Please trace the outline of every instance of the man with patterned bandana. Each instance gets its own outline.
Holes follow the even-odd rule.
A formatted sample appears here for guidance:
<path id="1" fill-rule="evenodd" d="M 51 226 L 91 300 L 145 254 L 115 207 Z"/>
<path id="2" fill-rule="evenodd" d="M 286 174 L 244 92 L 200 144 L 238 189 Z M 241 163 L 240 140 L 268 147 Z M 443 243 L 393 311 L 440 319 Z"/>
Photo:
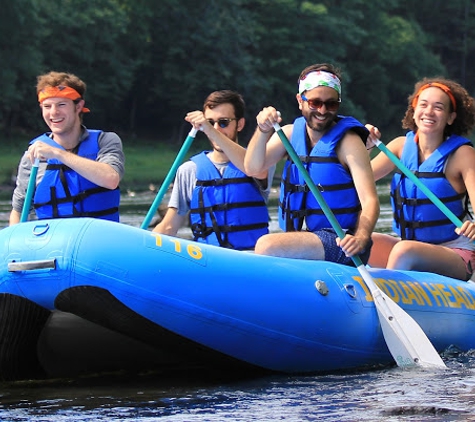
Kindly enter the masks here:
<path id="1" fill-rule="evenodd" d="M 341 116 L 337 114 L 341 101 L 341 86 L 339 70 L 329 64 L 315 64 L 304 69 L 299 77 L 297 99 L 302 116 L 282 128 L 315 183 L 345 232 L 344 238 L 340 239 L 331 227 L 316 199 L 309 190 L 297 167 L 288 158 L 285 164 L 282 177 L 279 212 L 279 224 L 285 233 L 274 233 L 261 237 L 256 245 L 255 252 L 259 254 L 293 258 L 330 261 L 354 266 L 351 257 L 358 254 L 366 264 L 371 247 L 371 235 L 379 214 L 379 202 L 368 156 L 365 145 L 368 133 L 364 126 L 352 117 Z M 245 169 L 249 175 L 257 174 L 287 156 L 286 150 L 273 128 L 273 124 L 282 120 L 275 107 L 266 107 L 257 116 L 258 127 L 249 144 L 245 159 Z"/>

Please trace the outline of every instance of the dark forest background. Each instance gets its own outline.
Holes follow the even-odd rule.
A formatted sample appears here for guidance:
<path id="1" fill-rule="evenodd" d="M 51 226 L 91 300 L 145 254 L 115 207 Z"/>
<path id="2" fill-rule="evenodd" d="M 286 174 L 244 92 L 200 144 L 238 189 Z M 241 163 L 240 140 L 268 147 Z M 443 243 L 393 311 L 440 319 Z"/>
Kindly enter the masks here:
<path id="1" fill-rule="evenodd" d="M 383 130 L 385 140 L 403 132 L 400 123 L 415 82 L 422 77 L 440 75 L 459 81 L 473 96 L 475 88 L 475 2 L 468 0 L 346 0 L 320 1 L 268 0 L 116 0 L 17 0 L 3 2 L 0 17 L 0 136 L 5 139 L 19 132 L 45 131 L 38 108 L 35 88 L 37 75 L 52 70 L 73 72 L 87 82 L 86 104 L 93 111 L 87 118 L 87 126 L 127 134 L 126 143 L 133 143 L 144 137 L 171 143 L 181 143 L 189 128 L 183 118 L 186 112 L 201 108 L 204 98 L 215 89 L 233 89 L 242 93 L 246 101 L 249 133 L 255 128 L 255 115 L 263 106 L 272 105 L 281 110 L 285 123 L 291 122 L 298 114 L 295 97 L 298 76 L 303 68 L 312 63 L 332 62 L 343 70 L 343 100 L 341 112 L 375 124 Z"/>

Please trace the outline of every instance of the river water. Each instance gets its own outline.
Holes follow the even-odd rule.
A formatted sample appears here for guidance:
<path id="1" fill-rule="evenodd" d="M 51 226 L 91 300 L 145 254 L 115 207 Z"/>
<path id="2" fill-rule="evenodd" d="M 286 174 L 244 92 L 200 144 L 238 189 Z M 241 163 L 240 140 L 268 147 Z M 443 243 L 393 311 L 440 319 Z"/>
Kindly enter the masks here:
<path id="1" fill-rule="evenodd" d="M 5 421 L 160 421 L 332 421 L 336 422 L 375 421 L 475 421 L 475 351 L 462 354 L 448 350 L 444 355 L 448 370 L 440 372 L 416 369 L 410 370 L 396 367 L 353 373 L 298 376 L 278 375 L 241 378 L 224 373 L 216 374 L 175 373 L 167 375 L 144 374 L 133 378 L 117 375 L 99 376 L 68 380 L 30 381 L 0 384 L 0 420 Z M 139 195 L 130 194 L 123 197 L 121 212 L 122 223 L 140 227 L 154 197 L 153 192 Z M 387 203 L 383 201 L 381 217 L 377 227 L 378 231 L 390 231 L 391 212 Z M 10 206 L 8 201 L 0 201 L 0 228 L 7 225 Z M 380 185 L 380 193 L 387 192 L 387 185 Z M 271 214 L 275 215 L 275 206 L 271 206 Z M 272 228 L 276 228 L 275 217 Z"/>

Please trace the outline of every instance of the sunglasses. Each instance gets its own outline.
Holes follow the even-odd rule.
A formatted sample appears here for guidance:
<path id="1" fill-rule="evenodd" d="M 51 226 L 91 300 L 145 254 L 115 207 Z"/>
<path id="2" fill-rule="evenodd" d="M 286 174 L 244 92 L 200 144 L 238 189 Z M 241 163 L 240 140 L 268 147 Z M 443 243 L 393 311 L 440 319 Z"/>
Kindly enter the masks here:
<path id="1" fill-rule="evenodd" d="M 328 111 L 335 111 L 339 108 L 341 101 L 340 99 L 336 100 L 332 99 L 332 100 L 323 101 L 319 99 L 307 99 L 305 95 L 301 93 L 301 96 L 302 100 L 307 102 L 309 106 L 310 109 L 315 110 L 320 109 L 324 104 Z"/>
<path id="2" fill-rule="evenodd" d="M 209 123 L 213 126 L 214 126 L 216 122 L 220 128 L 224 128 L 228 127 L 232 120 L 238 120 L 235 118 L 221 118 L 216 121 L 212 119 L 207 119 Z"/>

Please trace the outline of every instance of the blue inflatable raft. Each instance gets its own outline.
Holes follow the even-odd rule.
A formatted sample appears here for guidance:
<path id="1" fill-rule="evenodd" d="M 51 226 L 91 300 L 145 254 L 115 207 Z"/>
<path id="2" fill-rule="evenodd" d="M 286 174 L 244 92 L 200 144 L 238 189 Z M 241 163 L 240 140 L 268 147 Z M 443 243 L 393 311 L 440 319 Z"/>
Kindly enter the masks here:
<path id="1" fill-rule="evenodd" d="M 225 368 L 238 367 L 287 373 L 316 373 L 367 368 L 395 364 L 385 343 L 372 297 L 356 269 L 331 263 L 260 256 L 246 252 L 229 250 L 172 237 L 117 223 L 86 218 L 26 222 L 0 230 L 0 378 L 7 379 L 32 377 L 41 364 L 37 352 L 38 344 L 52 312 L 73 316 L 121 336 L 124 342 L 130 339 L 156 351 L 156 364 L 170 357 Z M 439 353 L 451 347 L 466 351 L 475 347 L 475 284 L 428 273 L 371 269 L 371 275 L 382 290 L 416 320 Z M 75 327 L 73 323 L 66 331 L 71 339 L 76 337 Z M 114 349 L 120 348 L 120 338 L 115 340 Z"/>

